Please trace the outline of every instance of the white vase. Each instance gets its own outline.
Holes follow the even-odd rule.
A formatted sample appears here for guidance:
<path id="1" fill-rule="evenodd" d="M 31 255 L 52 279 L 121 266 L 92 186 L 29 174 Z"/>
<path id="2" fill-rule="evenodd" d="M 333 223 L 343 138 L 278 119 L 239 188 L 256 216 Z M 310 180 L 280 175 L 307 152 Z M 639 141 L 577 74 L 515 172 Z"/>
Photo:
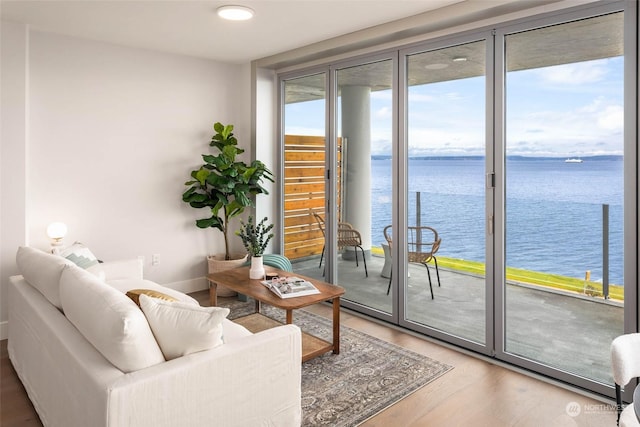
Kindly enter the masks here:
<path id="1" fill-rule="evenodd" d="M 251 265 L 249 274 L 251 279 L 264 279 L 265 275 L 265 270 L 263 264 L 263 256 L 251 256 Z"/>

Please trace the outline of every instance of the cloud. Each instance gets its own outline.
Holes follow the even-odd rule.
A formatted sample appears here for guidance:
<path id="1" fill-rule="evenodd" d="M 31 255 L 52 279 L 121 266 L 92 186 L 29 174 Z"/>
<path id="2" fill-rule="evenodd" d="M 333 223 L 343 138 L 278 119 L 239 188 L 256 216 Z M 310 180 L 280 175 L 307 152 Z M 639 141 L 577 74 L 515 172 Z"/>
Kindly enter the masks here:
<path id="1" fill-rule="evenodd" d="M 558 65 L 534 70 L 534 74 L 541 79 L 543 84 L 577 86 L 585 84 L 592 84 L 600 82 L 604 80 L 609 71 L 607 64 L 607 59 L 602 60 L 588 61 L 584 62 Z"/>
<path id="2" fill-rule="evenodd" d="M 393 112 L 391 107 L 386 106 L 381 108 L 374 112 L 374 118 L 377 119 L 391 119 L 392 117 Z M 389 126 L 391 126 L 391 122 L 389 122 Z"/>
<path id="3" fill-rule="evenodd" d="M 518 72 L 508 84 L 509 103 L 506 116 L 507 154 L 512 155 L 571 157 L 623 153 L 623 103 L 622 60 L 612 58 Z M 413 156 L 462 155 L 484 155 L 486 147 L 484 80 L 467 79 L 430 85 L 411 87 L 409 98 L 409 154 Z M 371 154 L 388 154 L 392 152 L 391 131 L 392 108 L 390 102 L 390 91 L 372 92 Z M 307 117 L 315 115 L 310 113 L 300 116 L 295 133 L 321 135 L 324 129 L 314 133 Z"/>
<path id="4" fill-rule="evenodd" d="M 436 97 L 428 94 L 412 92 L 409 97 L 410 102 L 420 103 L 431 102 L 432 102 L 438 98 Z"/>
<path id="5" fill-rule="evenodd" d="M 372 100 L 385 100 L 391 102 L 392 98 L 392 91 L 390 90 L 380 90 L 378 91 L 372 91 L 370 95 Z"/>
<path id="6" fill-rule="evenodd" d="M 600 129 L 607 130 L 622 132 L 623 131 L 624 113 L 624 108 L 619 105 L 610 105 L 605 108 L 600 114 L 597 119 L 597 123 Z"/>
<path id="7" fill-rule="evenodd" d="M 623 147 L 623 107 L 611 101 L 607 102 L 602 99 L 598 99 L 586 105 L 565 111 L 550 110 L 524 113 L 519 116 L 511 117 L 507 124 L 507 154 L 518 155 L 584 156 L 600 154 L 619 154 Z"/>

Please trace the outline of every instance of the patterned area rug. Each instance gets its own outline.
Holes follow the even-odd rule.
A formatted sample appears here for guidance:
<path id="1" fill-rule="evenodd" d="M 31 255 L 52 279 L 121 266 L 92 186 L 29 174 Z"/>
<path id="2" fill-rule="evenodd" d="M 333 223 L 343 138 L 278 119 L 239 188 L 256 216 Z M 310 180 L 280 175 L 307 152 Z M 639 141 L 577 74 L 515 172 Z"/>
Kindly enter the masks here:
<path id="1" fill-rule="evenodd" d="M 347 327 L 341 325 L 341 352 L 338 356 L 329 353 L 305 362 L 302 366 L 302 390 L 303 426 L 321 426 L 344 427 L 356 426 L 449 371 L 452 367 L 408 350 Z M 331 340 L 332 330 L 331 320 L 303 310 L 295 310 L 293 322 L 306 332 L 326 340 Z M 235 299 L 225 299 L 218 304 L 231 308 L 230 319 L 253 313 L 254 302 L 240 302 Z M 280 322 L 284 322 L 285 312 L 264 304 L 262 313 Z"/>

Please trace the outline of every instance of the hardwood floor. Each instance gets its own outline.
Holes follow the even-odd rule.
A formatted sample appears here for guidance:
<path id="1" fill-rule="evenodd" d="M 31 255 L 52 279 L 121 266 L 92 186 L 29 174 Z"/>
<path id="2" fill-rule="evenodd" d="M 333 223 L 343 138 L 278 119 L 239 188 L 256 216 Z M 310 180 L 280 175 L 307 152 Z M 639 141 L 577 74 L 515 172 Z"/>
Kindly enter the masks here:
<path id="1" fill-rule="evenodd" d="M 485 361 L 436 343 L 431 342 L 343 311 L 341 320 L 342 324 L 452 365 L 454 369 L 364 423 L 363 427 L 415 426 L 444 427 L 461 426 L 486 427 L 515 426 L 521 427 L 584 426 L 615 426 L 616 418 L 614 403 L 610 401 L 601 401 Z M 0 427 L 29 427 L 42 425 L 11 365 L 7 352 L 7 341 L 0 342 L 1 387 L 0 402 Z M 308 308 L 315 313 L 328 317 L 332 313 L 329 305 L 316 305 Z M 206 291 L 193 296 L 200 300 L 208 298 Z M 576 411 L 567 411 L 568 406 Z"/>
<path id="2" fill-rule="evenodd" d="M 42 426 L 41 422 L 18 377 L 9 359 L 7 349 L 7 339 L 0 341 L 0 426 L 5 427 L 29 427 Z"/>
<path id="3" fill-rule="evenodd" d="M 342 311 L 341 324 L 377 337 L 454 366 L 454 369 L 362 424 L 363 427 L 411 426 L 446 427 L 459 426 L 488 427 L 511 426 L 525 427 L 578 426 L 616 426 L 615 402 L 601 401 L 488 362 L 442 345 L 422 339 L 361 317 Z M 307 309 L 329 318 L 331 311 L 330 306 L 316 305 Z M 568 405 L 581 411 L 573 417 L 567 411 Z"/>

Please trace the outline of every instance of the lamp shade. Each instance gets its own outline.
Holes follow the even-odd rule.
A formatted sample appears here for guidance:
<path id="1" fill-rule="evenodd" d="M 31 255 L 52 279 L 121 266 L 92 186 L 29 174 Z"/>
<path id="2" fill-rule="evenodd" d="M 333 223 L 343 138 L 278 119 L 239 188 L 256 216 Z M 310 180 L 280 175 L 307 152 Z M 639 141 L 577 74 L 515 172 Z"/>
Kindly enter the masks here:
<path id="1" fill-rule="evenodd" d="M 67 231 L 67 225 L 61 222 L 54 222 L 49 224 L 47 228 L 47 234 L 49 238 L 56 240 L 62 239 L 66 235 Z"/>

